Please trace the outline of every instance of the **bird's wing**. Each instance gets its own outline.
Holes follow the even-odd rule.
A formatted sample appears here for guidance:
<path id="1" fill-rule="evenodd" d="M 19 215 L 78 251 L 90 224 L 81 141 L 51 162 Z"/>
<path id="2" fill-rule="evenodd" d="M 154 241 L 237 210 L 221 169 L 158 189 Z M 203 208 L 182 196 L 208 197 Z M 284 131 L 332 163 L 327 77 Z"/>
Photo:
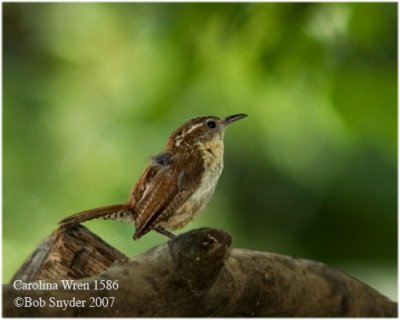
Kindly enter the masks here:
<path id="1" fill-rule="evenodd" d="M 131 197 L 129 201 L 135 213 L 136 230 L 134 238 L 136 239 L 147 233 L 155 222 L 166 219 L 189 198 L 199 185 L 202 175 L 204 169 L 202 160 L 200 156 L 192 153 L 185 153 L 173 155 L 163 153 L 154 158 L 134 188 Z"/>

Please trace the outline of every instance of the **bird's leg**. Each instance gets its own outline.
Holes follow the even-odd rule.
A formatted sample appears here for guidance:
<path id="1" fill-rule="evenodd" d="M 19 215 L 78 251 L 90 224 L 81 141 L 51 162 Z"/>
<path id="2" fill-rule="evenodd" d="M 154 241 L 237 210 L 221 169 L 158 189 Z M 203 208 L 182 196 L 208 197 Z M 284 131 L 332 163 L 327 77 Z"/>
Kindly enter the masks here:
<path id="1" fill-rule="evenodd" d="M 163 235 L 168 237 L 168 238 L 172 239 L 176 238 L 176 235 L 172 233 L 161 227 L 155 227 L 154 230 L 159 233 Z"/>

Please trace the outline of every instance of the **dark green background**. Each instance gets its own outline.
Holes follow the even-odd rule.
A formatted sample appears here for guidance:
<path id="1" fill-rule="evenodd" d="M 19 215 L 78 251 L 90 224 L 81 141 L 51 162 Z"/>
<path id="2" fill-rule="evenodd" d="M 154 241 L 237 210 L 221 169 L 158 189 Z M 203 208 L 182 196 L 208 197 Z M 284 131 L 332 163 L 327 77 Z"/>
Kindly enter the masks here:
<path id="1" fill-rule="evenodd" d="M 233 235 L 233 246 L 268 251 L 322 261 L 361 279 L 396 300 L 397 262 L 397 3 L 219 4 L 151 4 L 129 3 L 118 4 L 74 3 L 31 4 L 5 3 L 3 7 L 3 272 L 5 283 L 37 245 L 54 229 L 59 219 L 77 211 L 125 201 L 132 187 L 145 167 L 149 157 L 162 150 L 171 131 L 191 117 L 210 114 L 220 116 L 244 112 L 250 116 L 231 127 L 226 132 L 225 169 L 215 195 L 202 216 L 183 230 L 206 226 L 226 229 Z M 153 232 L 137 242 L 132 241 L 133 227 L 116 222 L 99 220 L 86 223 L 89 228 L 131 257 L 166 240 Z"/>

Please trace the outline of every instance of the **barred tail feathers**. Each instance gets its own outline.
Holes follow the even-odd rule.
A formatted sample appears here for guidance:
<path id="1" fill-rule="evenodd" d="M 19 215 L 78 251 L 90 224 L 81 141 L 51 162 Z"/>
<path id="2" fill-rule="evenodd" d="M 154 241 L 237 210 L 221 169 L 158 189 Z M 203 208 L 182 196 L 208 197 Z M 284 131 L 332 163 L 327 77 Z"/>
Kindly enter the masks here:
<path id="1" fill-rule="evenodd" d="M 72 224 L 76 224 L 93 219 L 101 218 L 102 219 L 111 219 L 115 220 L 129 223 L 134 221 L 134 215 L 133 211 L 129 208 L 127 204 L 118 204 L 116 205 L 112 205 L 93 209 L 76 213 L 61 220 L 59 224 L 63 225 Z"/>

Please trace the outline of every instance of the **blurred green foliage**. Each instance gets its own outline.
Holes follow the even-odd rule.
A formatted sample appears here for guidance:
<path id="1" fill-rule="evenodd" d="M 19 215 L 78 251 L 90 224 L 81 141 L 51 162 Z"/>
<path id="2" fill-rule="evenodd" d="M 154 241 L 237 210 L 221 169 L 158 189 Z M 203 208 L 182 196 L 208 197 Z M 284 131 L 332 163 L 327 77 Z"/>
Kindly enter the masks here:
<path id="1" fill-rule="evenodd" d="M 202 216 L 183 230 L 206 226 L 226 229 L 233 235 L 234 246 L 269 251 L 322 261 L 350 273 L 396 299 L 397 259 L 397 3 L 167 3 L 4 3 L 3 8 L 3 265 L 3 281 L 7 282 L 19 266 L 65 215 L 86 209 L 125 201 L 132 187 L 145 167 L 149 156 L 161 151 L 170 132 L 191 117 L 208 114 L 223 116 L 245 111 L 249 117 L 229 128 L 226 134 L 225 169 L 215 195 Z M 154 232 L 135 243 L 131 239 L 134 227 L 116 222 L 92 221 L 85 225 L 128 255 L 135 255 L 166 240 Z"/>

